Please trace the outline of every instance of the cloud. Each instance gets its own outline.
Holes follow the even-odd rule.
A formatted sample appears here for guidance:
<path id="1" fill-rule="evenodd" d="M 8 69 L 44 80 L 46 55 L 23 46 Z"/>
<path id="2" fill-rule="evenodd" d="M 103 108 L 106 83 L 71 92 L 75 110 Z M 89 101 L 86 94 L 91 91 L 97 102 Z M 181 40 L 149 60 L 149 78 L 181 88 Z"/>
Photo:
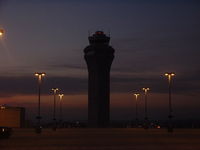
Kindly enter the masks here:
<path id="1" fill-rule="evenodd" d="M 0 89 L 0 96 L 3 97 L 11 97 L 16 95 L 37 94 L 37 79 L 34 77 L 24 77 L 18 76 L 20 77 L 0 77 L 0 84 L 1 82 Z M 85 79 L 80 78 L 64 77 L 46 77 L 43 79 L 42 88 L 42 93 L 45 94 L 50 94 L 51 90 L 51 88 L 56 87 L 60 88 L 65 93 L 79 93 L 86 92 L 87 86 L 87 80 Z"/>
<path id="2" fill-rule="evenodd" d="M 96 5 L 91 9 L 91 5 L 77 6 L 66 5 L 62 7 L 55 5 L 49 7 L 36 7 L 31 5 L 27 8 L 23 5 L 14 5 L 4 10 L 3 20 L 8 24 L 10 35 L 9 44 L 12 48 L 13 55 L 20 60 L 16 66 L 7 69 L 6 62 L 1 66 L 5 66 L 1 71 L 1 75 L 5 76 L 9 74 L 9 77 L 0 77 L 0 85 L 1 95 L 5 96 L 22 93 L 29 94 L 37 93 L 37 85 L 32 73 L 39 70 L 47 72 L 47 76 L 43 85 L 44 93 L 49 93 L 49 89 L 55 86 L 61 87 L 66 92 L 76 93 L 83 92 L 87 92 L 87 69 L 83 57 L 83 49 L 87 44 L 86 32 L 86 28 L 93 27 L 103 22 L 102 26 L 112 26 L 113 36 L 111 39 L 113 46 L 116 50 L 111 72 L 111 88 L 113 92 L 135 90 L 144 86 L 151 86 L 155 92 L 166 92 L 166 82 L 161 75 L 166 71 L 173 71 L 177 73 L 174 82 L 174 88 L 179 92 L 183 91 L 186 92 L 199 89 L 198 85 L 199 81 L 196 75 L 195 70 L 200 67 L 199 54 L 199 36 L 200 32 L 199 27 L 199 11 L 194 3 L 197 1 L 192 1 L 190 7 L 186 5 L 180 5 L 177 7 L 156 5 L 150 8 L 153 5 L 128 5 L 126 0 L 123 5 L 112 6 L 112 11 L 107 7 Z M 163 4 L 169 2 L 161 1 L 150 1 Z M 82 29 L 78 25 L 84 21 Z M 30 21 L 29 13 L 34 17 Z M 76 52 L 78 47 L 80 48 L 80 53 Z M 104 13 L 99 12 L 103 7 Z M 119 16 L 123 16 L 122 20 L 119 20 Z M 39 8 L 37 13 L 33 10 Z M 50 11 L 55 7 L 55 12 Z M 17 18 L 12 16 L 17 13 Z M 52 23 L 52 15 L 55 20 Z M 27 64 L 24 68 L 21 64 Z M 31 3 L 35 3 L 35 1 L 28 1 Z M 75 8 L 79 10 L 74 13 Z M 22 3 L 27 3 L 23 0 Z M 137 1 L 133 1 L 135 2 L 144 3 Z M 93 14 L 90 13 L 93 9 Z"/>
<path id="3" fill-rule="evenodd" d="M 120 92 L 118 93 L 124 92 L 141 91 L 141 88 L 146 87 L 150 87 L 153 93 L 167 93 L 168 91 L 167 79 L 164 75 L 153 73 L 151 75 L 142 73 L 142 75 L 137 73 L 125 72 L 126 73 L 117 74 L 111 73 L 111 83 L 110 81 L 111 88 L 111 92 L 115 93 Z M 37 94 L 37 79 L 33 76 L 10 76 L 6 77 L 0 77 L 0 97 L 11 97 L 17 95 L 30 95 Z M 57 76 L 52 76 L 50 77 L 46 76 L 43 81 L 42 86 L 42 94 L 51 94 L 51 88 L 56 87 L 60 88 L 62 92 L 72 94 L 78 94 L 83 93 L 87 94 L 88 84 L 87 77 L 73 77 L 65 76 L 67 77 L 61 76 L 63 77 Z M 192 94 L 194 95 L 200 92 L 200 81 L 199 74 L 200 70 L 195 70 L 197 71 L 191 72 L 181 73 L 177 72 L 173 80 L 173 92 L 179 94 L 183 94 L 185 95 Z"/>
<path id="4" fill-rule="evenodd" d="M 126 74 L 119 76 L 113 75 L 111 78 L 111 89 L 115 92 L 125 92 L 140 91 L 144 87 L 149 87 L 153 93 L 168 93 L 168 83 L 167 78 L 163 75 L 165 74 L 156 74 L 154 71 L 154 75 L 152 72 L 152 75 L 145 74 L 139 75 L 141 74 L 134 74 L 133 72 L 132 76 L 130 76 L 130 72 L 127 76 Z M 200 78 L 198 77 L 199 71 L 200 70 L 195 70 L 197 71 L 190 72 L 184 73 L 186 72 L 176 72 L 176 76 L 173 78 L 172 83 L 173 81 L 172 86 L 173 92 L 177 94 L 191 95 L 197 95 L 200 91 Z"/>
<path id="5" fill-rule="evenodd" d="M 113 44 L 115 44 L 116 49 L 115 53 L 115 57 L 112 68 L 121 71 L 144 72 L 161 72 L 165 70 L 170 70 L 179 72 L 189 72 L 196 69 L 200 67 L 200 63 L 199 58 L 200 52 L 199 50 L 200 46 L 198 41 L 200 40 L 199 36 L 200 32 L 197 25 L 189 25 L 192 29 L 186 29 L 186 27 L 181 27 L 182 29 L 175 30 L 173 28 L 170 33 L 167 29 L 157 29 L 153 28 L 151 32 L 146 31 L 137 33 L 128 37 L 121 38 L 117 39 L 113 39 Z"/>

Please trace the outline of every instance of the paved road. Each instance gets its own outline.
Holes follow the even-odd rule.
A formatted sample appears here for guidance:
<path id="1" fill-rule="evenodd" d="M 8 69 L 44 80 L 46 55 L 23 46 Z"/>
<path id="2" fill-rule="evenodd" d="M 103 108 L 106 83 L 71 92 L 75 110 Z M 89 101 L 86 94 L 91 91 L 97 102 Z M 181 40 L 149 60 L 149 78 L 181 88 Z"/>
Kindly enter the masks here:
<path id="1" fill-rule="evenodd" d="M 15 129 L 13 134 L 10 139 L 0 140 L 0 150 L 171 150 L 175 149 L 180 150 L 200 150 L 200 129 L 183 129 L 175 130 L 175 132 L 170 134 L 163 129 L 149 129 L 147 132 L 143 129 L 135 129 L 131 128 L 123 129 L 116 129 L 110 128 L 112 129 L 61 129 L 54 131 L 47 129 L 43 130 L 41 135 L 34 133 L 34 129 Z"/>

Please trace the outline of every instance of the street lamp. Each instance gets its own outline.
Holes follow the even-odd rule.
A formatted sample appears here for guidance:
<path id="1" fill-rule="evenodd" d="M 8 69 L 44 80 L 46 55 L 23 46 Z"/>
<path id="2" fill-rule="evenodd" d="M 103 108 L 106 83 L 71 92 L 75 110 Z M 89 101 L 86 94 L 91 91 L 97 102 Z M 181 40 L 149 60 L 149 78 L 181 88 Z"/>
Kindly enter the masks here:
<path id="1" fill-rule="evenodd" d="M 135 113 L 136 119 L 136 126 L 138 126 L 138 96 L 141 94 L 137 93 L 134 93 L 135 98 L 136 102 L 135 111 L 136 109 Z"/>
<path id="2" fill-rule="evenodd" d="M 173 132 L 172 117 L 173 119 L 172 113 L 173 111 L 172 110 L 171 95 L 171 85 L 172 77 L 175 76 L 175 73 L 169 72 L 167 73 L 165 73 L 165 75 L 168 79 L 169 94 L 169 114 L 168 119 L 169 117 L 168 128 L 168 132 Z"/>
<path id="3" fill-rule="evenodd" d="M 60 105 L 60 123 L 62 127 L 62 99 L 64 95 L 65 94 L 59 94 L 58 97 L 59 95 Z"/>
<path id="4" fill-rule="evenodd" d="M 53 130 L 56 130 L 56 97 L 57 91 L 60 89 L 56 88 L 52 88 L 51 90 L 53 91 L 54 97 L 54 105 L 53 118 L 54 123 Z"/>
<path id="5" fill-rule="evenodd" d="M 144 90 L 145 98 L 145 124 L 144 128 L 147 129 L 148 129 L 148 121 L 147 108 L 147 92 L 151 89 L 149 88 L 142 88 L 143 92 Z"/>
<path id="6" fill-rule="evenodd" d="M 40 122 L 41 118 L 40 113 L 40 97 L 41 89 L 42 77 L 43 77 L 47 74 L 43 72 L 37 72 L 36 71 L 35 76 L 38 77 L 38 116 L 36 118 L 38 121 L 36 129 L 36 133 L 41 133 L 41 127 Z"/>
<path id="7" fill-rule="evenodd" d="M 2 37 L 4 33 L 4 30 L 2 29 L 0 29 L 0 37 Z"/>

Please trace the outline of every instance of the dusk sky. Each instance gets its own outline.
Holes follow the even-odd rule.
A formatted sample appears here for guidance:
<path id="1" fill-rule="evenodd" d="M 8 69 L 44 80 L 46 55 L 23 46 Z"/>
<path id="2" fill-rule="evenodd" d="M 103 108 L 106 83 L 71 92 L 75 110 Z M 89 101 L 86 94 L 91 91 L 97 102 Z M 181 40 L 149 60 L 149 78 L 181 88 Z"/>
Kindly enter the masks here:
<path id="1" fill-rule="evenodd" d="M 53 97 L 50 89 L 53 87 L 59 87 L 65 95 L 63 103 L 65 119 L 74 120 L 87 120 L 87 67 L 84 58 L 83 50 L 88 44 L 88 33 L 92 34 L 97 30 L 101 30 L 110 35 L 111 37 L 110 45 L 115 49 L 115 57 L 111 69 L 111 120 L 129 120 L 135 118 L 134 114 L 135 100 L 133 96 L 133 92 L 140 92 L 139 103 L 139 113 L 140 119 L 144 119 L 144 97 L 141 88 L 146 87 L 150 88 L 148 100 L 149 119 L 167 119 L 168 111 L 168 84 L 167 79 L 164 75 L 165 72 L 175 72 L 176 76 L 173 79 L 173 94 L 172 101 L 175 119 L 200 119 L 200 53 L 200 0 L 100 0 L 36 0 L 0 0 L 0 28 L 4 29 L 5 34 L 0 40 L 0 105 L 5 104 L 9 106 L 17 106 L 26 107 L 27 119 L 34 120 L 34 116 L 36 116 L 38 99 L 37 94 L 37 79 L 34 75 L 34 72 L 46 72 L 46 76 L 42 85 L 42 116 L 48 119 L 52 119 L 53 101 Z"/>

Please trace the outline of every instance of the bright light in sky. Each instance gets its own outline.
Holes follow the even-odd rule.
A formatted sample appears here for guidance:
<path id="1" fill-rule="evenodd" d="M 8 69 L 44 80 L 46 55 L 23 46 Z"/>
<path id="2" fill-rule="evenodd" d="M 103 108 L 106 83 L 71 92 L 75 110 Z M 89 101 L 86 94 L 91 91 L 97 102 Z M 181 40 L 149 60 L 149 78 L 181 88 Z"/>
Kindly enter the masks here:
<path id="1" fill-rule="evenodd" d="M 3 36 L 4 32 L 3 29 L 0 29 L 0 36 Z"/>

